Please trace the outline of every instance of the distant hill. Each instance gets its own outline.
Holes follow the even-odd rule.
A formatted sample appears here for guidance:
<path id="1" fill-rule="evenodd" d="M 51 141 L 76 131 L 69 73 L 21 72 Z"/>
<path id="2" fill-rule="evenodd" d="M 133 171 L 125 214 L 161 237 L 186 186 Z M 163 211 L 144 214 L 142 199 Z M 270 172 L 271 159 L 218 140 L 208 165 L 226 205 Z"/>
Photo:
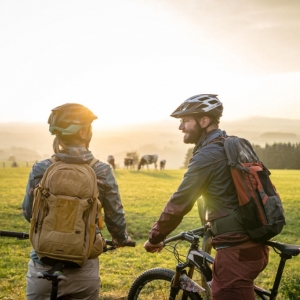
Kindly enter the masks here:
<path id="1" fill-rule="evenodd" d="M 114 155 L 118 166 L 123 168 L 123 160 L 127 152 L 133 151 L 137 151 L 140 156 L 147 154 L 158 154 L 159 160 L 166 159 L 166 169 L 177 169 L 181 167 L 188 149 L 194 146 L 181 143 L 183 135 L 178 129 L 179 121 L 174 119 L 152 123 L 148 123 L 131 126 L 124 126 L 119 129 L 102 129 L 94 127 L 93 134 L 93 138 L 90 147 L 96 157 L 105 162 L 108 155 Z M 49 157 L 52 153 L 52 146 L 53 136 L 49 133 L 47 124 L 27 123 L 0 123 L 0 160 L 6 160 L 10 156 L 14 155 L 19 160 L 27 160 L 34 161 Z M 254 117 L 233 121 L 221 121 L 220 128 L 226 130 L 227 134 L 242 136 L 248 139 L 253 143 L 263 146 L 267 143 L 271 144 L 275 142 L 283 142 L 300 143 L 300 120 Z"/>
<path id="2" fill-rule="evenodd" d="M 294 143 L 298 142 L 299 144 L 299 139 L 297 135 L 294 133 L 273 132 L 272 132 L 267 132 L 260 135 L 260 139 L 268 143 L 273 143 L 274 141 L 279 142 L 289 142 Z"/>
<path id="3" fill-rule="evenodd" d="M 263 146 L 268 142 L 300 142 L 300 119 L 267 118 L 263 117 L 253 117 L 234 121 L 221 121 L 220 127 L 225 129 L 228 134 L 232 134 L 244 137 L 248 139 L 253 143 L 259 144 Z"/>

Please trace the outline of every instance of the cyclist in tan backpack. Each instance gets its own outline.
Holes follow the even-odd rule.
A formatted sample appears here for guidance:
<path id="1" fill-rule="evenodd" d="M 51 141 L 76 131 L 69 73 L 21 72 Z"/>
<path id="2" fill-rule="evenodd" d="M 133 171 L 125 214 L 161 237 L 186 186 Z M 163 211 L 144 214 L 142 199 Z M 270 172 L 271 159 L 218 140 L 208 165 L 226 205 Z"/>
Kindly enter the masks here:
<path id="1" fill-rule="evenodd" d="M 30 238 L 33 248 L 28 266 L 26 296 L 28 300 L 39 300 L 49 299 L 51 291 L 51 282 L 39 279 L 36 273 L 48 271 L 56 261 L 61 261 L 65 264 L 64 273 L 67 279 L 59 283 L 58 296 L 65 296 L 69 299 L 97 300 L 99 296 L 100 279 L 99 274 L 99 261 L 98 256 L 102 253 L 103 241 L 101 234 L 101 216 L 100 209 L 103 208 L 106 226 L 117 246 L 122 247 L 131 241 L 126 229 L 125 217 L 117 183 L 110 166 L 94 158 L 93 154 L 88 150 L 92 135 L 92 123 L 97 117 L 85 106 L 73 103 L 68 103 L 53 109 L 48 121 L 49 125 L 49 130 L 55 137 L 53 144 L 54 155 L 50 158 L 36 163 L 31 170 L 22 207 L 24 217 L 31 222 L 30 229 Z"/>

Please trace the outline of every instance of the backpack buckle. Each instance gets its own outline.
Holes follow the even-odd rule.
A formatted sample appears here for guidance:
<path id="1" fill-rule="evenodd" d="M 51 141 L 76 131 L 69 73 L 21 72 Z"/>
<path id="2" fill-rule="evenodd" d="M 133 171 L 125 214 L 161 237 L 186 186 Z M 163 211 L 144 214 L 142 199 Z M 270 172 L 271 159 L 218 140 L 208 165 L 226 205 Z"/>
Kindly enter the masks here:
<path id="1" fill-rule="evenodd" d="M 92 198 L 88 198 L 90 199 L 87 199 L 88 204 L 91 205 L 94 201 L 94 199 Z"/>
<path id="2" fill-rule="evenodd" d="M 51 195 L 50 194 L 49 191 L 43 188 L 41 191 L 42 195 L 47 198 Z"/>

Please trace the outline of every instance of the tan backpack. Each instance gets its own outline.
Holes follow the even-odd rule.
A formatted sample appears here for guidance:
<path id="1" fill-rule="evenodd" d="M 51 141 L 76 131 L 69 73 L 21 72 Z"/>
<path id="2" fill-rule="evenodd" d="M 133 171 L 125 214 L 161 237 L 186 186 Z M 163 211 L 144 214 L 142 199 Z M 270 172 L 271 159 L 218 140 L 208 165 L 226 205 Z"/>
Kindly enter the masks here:
<path id="1" fill-rule="evenodd" d="M 30 227 L 30 240 L 33 247 L 40 260 L 46 264 L 51 265 L 58 261 L 63 261 L 67 267 L 81 267 L 88 258 L 94 258 L 101 254 L 103 250 L 103 240 L 98 225 L 98 221 L 102 222 L 101 217 L 101 204 L 98 198 L 97 178 L 92 166 L 98 161 L 94 158 L 90 164 L 72 164 L 50 158 L 53 163 L 46 171 L 40 183 L 34 191 L 34 199 L 32 215 Z"/>

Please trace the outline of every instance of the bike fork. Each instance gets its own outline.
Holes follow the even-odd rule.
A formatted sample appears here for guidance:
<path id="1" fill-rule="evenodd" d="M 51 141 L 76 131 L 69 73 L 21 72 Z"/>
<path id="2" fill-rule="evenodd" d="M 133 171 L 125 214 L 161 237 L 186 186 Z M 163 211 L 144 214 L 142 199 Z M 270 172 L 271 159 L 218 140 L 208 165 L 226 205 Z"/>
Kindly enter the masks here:
<path id="1" fill-rule="evenodd" d="M 171 284 L 170 291 L 169 300 L 175 300 L 176 297 L 180 289 L 180 284 L 179 279 L 180 281 L 181 274 L 185 267 L 187 267 L 187 264 L 178 264 L 176 267 L 176 271 Z"/>
<path id="2" fill-rule="evenodd" d="M 180 290 L 192 292 L 200 292 L 204 290 L 204 289 L 197 284 L 191 279 L 193 275 L 194 270 L 194 266 L 190 266 L 189 262 L 184 264 L 178 264 L 176 267 L 176 271 L 171 284 L 170 291 L 169 300 L 175 300 L 177 295 Z M 188 298 L 187 294 L 183 294 L 181 299 L 183 300 L 187 300 Z M 189 271 L 187 276 L 185 268 L 190 267 Z M 190 288 L 185 288 L 188 286 Z"/>

